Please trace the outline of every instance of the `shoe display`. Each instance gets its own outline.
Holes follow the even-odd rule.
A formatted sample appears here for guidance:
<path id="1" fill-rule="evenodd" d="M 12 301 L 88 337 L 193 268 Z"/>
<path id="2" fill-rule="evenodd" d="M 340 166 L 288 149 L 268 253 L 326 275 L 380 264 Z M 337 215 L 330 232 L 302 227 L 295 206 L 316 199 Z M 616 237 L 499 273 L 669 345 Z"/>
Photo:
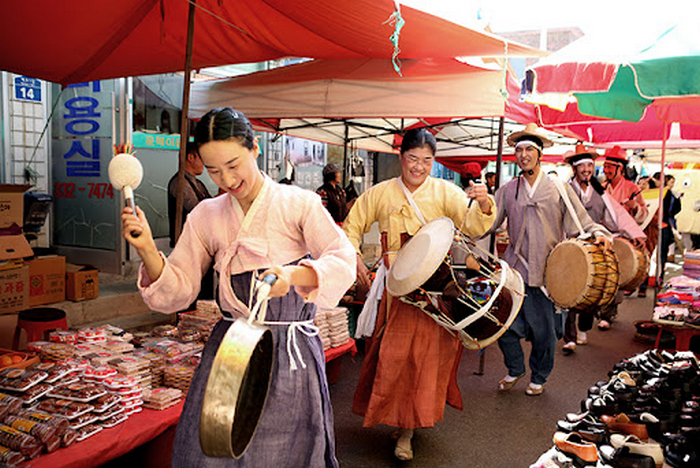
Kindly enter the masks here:
<path id="1" fill-rule="evenodd" d="M 596 445 L 590 442 L 585 440 L 576 432 L 571 433 L 557 432 L 554 435 L 553 440 L 556 447 L 567 455 L 571 456 L 579 466 L 587 464 L 594 463 L 598 460 L 598 451 Z"/>
<path id="2" fill-rule="evenodd" d="M 630 453 L 634 454 L 645 455 L 653 458 L 655 465 L 659 468 L 663 463 L 664 457 L 662 448 L 660 444 L 652 441 L 646 442 L 642 442 L 640 439 L 633 435 L 612 434 L 610 437 L 610 444 L 617 449 L 623 447 L 627 447 Z"/>
<path id="3" fill-rule="evenodd" d="M 698 357 L 694 352 L 650 349 L 634 356 L 619 361 L 608 374 L 610 379 L 598 381 L 588 389 L 588 396 L 581 400 L 581 413 L 567 413 L 565 418 L 558 421 L 554 438 L 556 449 L 570 457 L 574 467 L 628 468 L 700 468 L 700 367 Z M 593 462 L 592 447 L 597 450 L 598 458 Z M 544 465 L 540 468 L 560 466 L 555 463 Z M 526 391 L 530 395 L 532 382 Z"/>

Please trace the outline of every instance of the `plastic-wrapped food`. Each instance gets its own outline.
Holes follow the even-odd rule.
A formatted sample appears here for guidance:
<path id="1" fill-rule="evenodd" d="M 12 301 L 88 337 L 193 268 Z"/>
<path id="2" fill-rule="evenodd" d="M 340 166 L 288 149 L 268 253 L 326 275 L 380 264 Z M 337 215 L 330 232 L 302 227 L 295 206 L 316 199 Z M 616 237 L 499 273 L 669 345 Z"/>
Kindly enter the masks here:
<path id="1" fill-rule="evenodd" d="M 52 343 L 48 341 L 34 341 L 28 343 L 27 346 L 28 351 L 35 352 L 40 352 L 43 347 L 51 345 Z"/>
<path id="2" fill-rule="evenodd" d="M 41 361 L 59 361 L 71 358 L 74 354 L 74 350 L 73 346 L 68 344 L 62 343 L 53 343 L 46 346 L 41 347 Z"/>
<path id="3" fill-rule="evenodd" d="M 127 375 L 131 375 L 137 372 L 148 368 L 150 364 L 149 360 L 136 356 L 129 355 L 127 356 L 119 356 L 107 361 L 108 365 L 113 367 L 123 374 Z"/>
<path id="4" fill-rule="evenodd" d="M 21 409 L 23 404 L 22 400 L 14 396 L 3 393 L 0 393 L 0 404 L 6 405 L 9 413 L 15 413 Z"/>
<path id="5" fill-rule="evenodd" d="M 134 345 L 139 346 L 143 346 L 145 342 L 153 338 L 152 334 L 148 332 L 135 332 L 131 341 Z"/>
<path id="6" fill-rule="evenodd" d="M 178 337 L 181 341 L 186 342 L 199 341 L 201 338 L 201 334 L 199 331 L 190 329 L 184 329 L 179 331 Z"/>
<path id="7" fill-rule="evenodd" d="M 67 429 L 61 438 L 61 446 L 64 447 L 68 447 L 77 441 L 78 435 L 79 435 L 77 431 L 72 429 Z"/>
<path id="8" fill-rule="evenodd" d="M 100 425 L 96 424 L 88 424 L 77 430 L 78 434 L 77 441 L 81 441 L 95 434 L 104 429 Z"/>
<path id="9" fill-rule="evenodd" d="M 106 334 L 103 328 L 84 328 L 79 330 L 78 331 L 78 340 L 82 342 L 99 342 L 106 341 Z"/>
<path id="10" fill-rule="evenodd" d="M 35 385 L 23 392 L 16 395 L 22 400 L 25 405 L 29 406 L 40 398 L 45 395 L 53 389 L 52 385 L 44 383 L 40 383 Z"/>
<path id="11" fill-rule="evenodd" d="M 0 445 L 0 462 L 11 466 L 21 464 L 25 459 L 22 453 L 13 450 L 7 447 Z"/>
<path id="12" fill-rule="evenodd" d="M 49 398 L 41 401 L 36 408 L 39 411 L 45 412 L 54 415 L 62 416 L 69 420 L 70 420 L 94 409 L 94 406 L 84 403 L 60 399 Z"/>
<path id="13" fill-rule="evenodd" d="M 95 368 L 89 368 L 85 369 L 83 375 L 86 380 L 94 382 L 102 382 L 105 378 L 113 376 L 117 374 L 117 370 L 109 366 L 100 366 Z"/>
<path id="14" fill-rule="evenodd" d="M 62 439 L 59 435 L 55 435 L 50 438 L 44 444 L 44 451 L 47 453 L 51 453 L 55 451 L 59 448 L 61 447 L 61 443 Z"/>
<path id="15" fill-rule="evenodd" d="M 78 332 L 72 331 L 56 330 L 49 333 L 49 337 L 50 341 L 54 342 L 63 343 L 71 343 L 71 344 L 76 342 L 78 338 Z"/>
<path id="16" fill-rule="evenodd" d="M 102 413 L 100 413 L 96 416 L 102 421 L 109 419 L 114 416 L 125 412 L 125 409 L 120 405 L 118 404 L 111 407 Z"/>
<path id="17" fill-rule="evenodd" d="M 42 443 L 46 443 L 48 439 L 55 435 L 56 431 L 56 427 L 50 425 L 11 415 L 6 417 L 4 421 L 6 425 L 25 433 L 33 436 Z"/>
<path id="18" fill-rule="evenodd" d="M 60 435 L 64 433 L 69 427 L 69 421 L 65 417 L 29 410 L 22 410 L 15 414 L 19 417 L 30 420 L 53 426 L 57 428 L 57 434 Z"/>
<path id="19" fill-rule="evenodd" d="M 122 399 L 117 395 L 107 394 L 91 402 L 94 407 L 93 413 L 102 413 L 106 411 L 113 406 L 118 403 Z"/>
<path id="20" fill-rule="evenodd" d="M 41 362 L 28 367 L 28 370 L 33 370 L 46 372 L 48 375 L 44 382 L 47 383 L 53 383 L 60 379 L 74 370 L 72 367 L 62 363 L 56 362 Z"/>
<path id="21" fill-rule="evenodd" d="M 152 333 L 154 336 L 167 337 L 174 337 L 177 335 L 178 331 L 175 326 L 166 324 L 167 325 L 160 325 L 153 328 Z"/>
<path id="22" fill-rule="evenodd" d="M 81 415 L 70 421 L 71 423 L 70 429 L 77 430 L 87 425 L 97 421 L 98 417 L 92 413 L 86 413 Z"/>
<path id="23" fill-rule="evenodd" d="M 107 394 L 107 390 L 102 385 L 88 382 L 78 382 L 73 384 L 54 387 L 48 394 L 48 396 L 86 403 Z"/>
<path id="24" fill-rule="evenodd" d="M 114 353 L 126 353 L 131 351 L 134 349 L 134 345 L 130 343 L 120 340 L 108 340 L 104 342 L 99 344 L 99 346 L 108 351 Z"/>
<path id="25" fill-rule="evenodd" d="M 0 371 L 0 389 L 10 390 L 18 392 L 22 392 L 24 391 L 48 377 L 48 373 L 41 371 L 33 371 L 22 369 L 8 368 Z"/>
<path id="26" fill-rule="evenodd" d="M 18 451 L 28 458 L 34 458 L 40 454 L 42 447 L 38 440 L 34 437 L 18 430 L 5 425 L 0 425 L 0 445 L 10 448 L 10 449 Z"/>
<path id="27" fill-rule="evenodd" d="M 105 428 L 108 428 L 113 427 L 124 422 L 128 419 L 128 415 L 124 414 L 126 413 L 123 413 L 112 416 L 112 417 L 101 422 L 100 425 Z"/>

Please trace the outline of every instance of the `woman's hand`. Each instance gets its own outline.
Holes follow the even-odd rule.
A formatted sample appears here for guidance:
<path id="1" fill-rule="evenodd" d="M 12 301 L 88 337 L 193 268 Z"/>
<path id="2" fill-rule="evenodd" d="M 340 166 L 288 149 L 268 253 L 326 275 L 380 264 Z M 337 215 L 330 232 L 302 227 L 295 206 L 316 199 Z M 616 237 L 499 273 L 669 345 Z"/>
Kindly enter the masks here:
<path id="1" fill-rule="evenodd" d="M 486 185 L 480 183 L 475 185 L 474 181 L 469 181 L 469 187 L 465 190 L 468 197 L 478 202 L 480 206 L 482 212 L 487 215 L 491 214 L 491 203 L 488 196 L 488 190 Z"/>
<path id="2" fill-rule="evenodd" d="M 122 235 L 135 249 L 140 250 L 148 248 L 151 244 L 155 245 L 150 227 L 143 211 L 137 205 L 136 209 L 137 213 L 135 215 L 131 207 L 127 207 L 123 208 L 121 215 L 123 225 L 122 228 Z M 136 238 L 131 233 L 139 233 Z"/>
<path id="3" fill-rule="evenodd" d="M 318 287 L 318 277 L 315 271 L 311 267 L 290 265 L 288 266 L 274 266 L 268 269 L 258 276 L 259 281 L 263 279 L 269 274 L 277 275 L 277 281 L 272 285 L 268 297 L 281 297 L 286 295 L 289 291 L 291 286 L 311 287 L 312 288 Z"/>
<path id="4" fill-rule="evenodd" d="M 156 281 L 160 276 L 164 267 L 164 262 L 157 249 L 150 227 L 143 211 L 137 206 L 135 215 L 131 207 L 125 207 L 122 211 L 122 236 L 126 239 L 128 243 L 134 247 L 141 258 L 147 273 L 151 281 Z M 131 233 L 134 232 L 141 232 L 136 238 Z"/>
<path id="5" fill-rule="evenodd" d="M 357 258 L 356 267 L 357 274 L 356 279 L 358 285 L 368 290 L 371 288 L 372 281 L 369 276 L 369 271 L 364 262 L 361 256 L 358 254 Z"/>

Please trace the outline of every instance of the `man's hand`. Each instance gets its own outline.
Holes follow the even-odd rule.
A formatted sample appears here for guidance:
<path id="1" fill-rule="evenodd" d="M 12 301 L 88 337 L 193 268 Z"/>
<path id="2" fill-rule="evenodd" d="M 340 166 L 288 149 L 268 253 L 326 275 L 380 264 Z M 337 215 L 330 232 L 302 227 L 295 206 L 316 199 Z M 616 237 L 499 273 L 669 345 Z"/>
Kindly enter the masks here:
<path id="1" fill-rule="evenodd" d="M 597 235 L 595 239 L 594 244 L 602 246 L 604 250 L 610 250 L 611 248 L 611 244 L 610 240 L 606 237 L 601 235 Z"/>

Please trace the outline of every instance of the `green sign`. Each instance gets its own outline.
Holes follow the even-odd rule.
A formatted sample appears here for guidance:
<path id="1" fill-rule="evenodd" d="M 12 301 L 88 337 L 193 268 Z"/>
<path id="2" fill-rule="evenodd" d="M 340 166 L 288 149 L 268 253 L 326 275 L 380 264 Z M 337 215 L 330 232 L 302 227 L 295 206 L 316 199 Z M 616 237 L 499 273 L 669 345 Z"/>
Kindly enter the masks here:
<path id="1" fill-rule="evenodd" d="M 158 134 L 139 132 L 133 132 L 133 144 L 135 148 L 159 149 L 174 150 L 179 151 L 180 145 L 180 134 Z"/>

